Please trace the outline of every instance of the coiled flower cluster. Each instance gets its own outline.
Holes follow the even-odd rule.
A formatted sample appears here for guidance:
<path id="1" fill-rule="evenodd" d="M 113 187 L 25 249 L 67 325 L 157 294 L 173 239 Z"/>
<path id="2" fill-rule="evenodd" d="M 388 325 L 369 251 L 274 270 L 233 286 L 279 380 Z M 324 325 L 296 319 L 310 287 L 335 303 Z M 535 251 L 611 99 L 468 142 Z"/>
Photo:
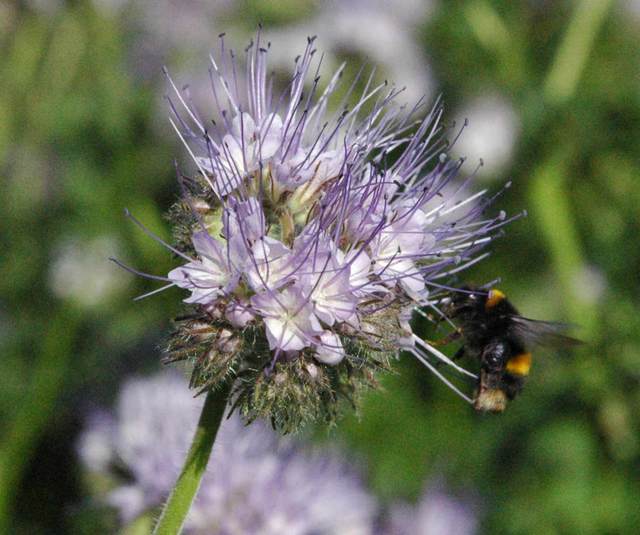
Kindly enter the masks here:
<path id="1" fill-rule="evenodd" d="M 425 113 L 423 101 L 410 109 L 394 104 L 400 90 L 360 73 L 350 85 L 342 85 L 343 64 L 322 89 L 313 37 L 295 63 L 294 72 L 283 92 L 276 93 L 276 75 L 267 76 L 268 45 L 259 34 L 246 51 L 246 74 L 241 78 L 235 54 L 227 49 L 221 35 L 219 58 L 211 58 L 211 84 L 216 121 L 204 121 L 190 102 L 188 91 L 179 90 L 169 77 L 176 96 L 171 98 L 172 124 L 198 167 L 194 177 L 179 176 L 183 196 L 170 211 L 175 231 L 175 245 L 166 244 L 183 262 L 163 279 L 188 292 L 189 312 L 179 321 L 168 345 L 168 361 L 186 360 L 192 367 L 191 387 L 206 390 L 232 384 L 234 405 L 250 420 L 264 416 L 286 432 L 309 420 L 334 420 L 340 398 L 355 403 L 363 387 L 376 385 L 375 372 L 386 368 L 401 349 L 412 352 L 438 375 L 429 358 L 451 361 L 412 333 L 409 321 L 415 310 L 437 309 L 435 305 L 449 289 L 449 277 L 487 256 L 482 250 L 495 230 L 506 223 L 504 212 L 487 219 L 484 212 L 491 200 L 481 192 L 464 197 L 469 179 L 454 182 L 463 162 L 449 160 L 440 101 Z"/>

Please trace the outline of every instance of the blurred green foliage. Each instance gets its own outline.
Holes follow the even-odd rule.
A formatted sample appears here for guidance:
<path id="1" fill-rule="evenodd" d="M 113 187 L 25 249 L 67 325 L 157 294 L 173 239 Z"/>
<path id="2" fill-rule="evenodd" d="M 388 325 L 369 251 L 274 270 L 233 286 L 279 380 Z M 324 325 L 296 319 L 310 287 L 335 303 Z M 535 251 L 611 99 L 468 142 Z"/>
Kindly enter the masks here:
<path id="1" fill-rule="evenodd" d="M 493 183 L 514 180 L 498 205 L 513 214 L 526 207 L 531 217 L 509 226 L 506 237 L 495 244 L 493 256 L 464 276 L 470 283 L 502 278 L 502 287 L 526 316 L 575 321 L 588 344 L 573 354 L 540 353 L 525 393 L 500 417 L 476 415 L 422 367 L 406 357 L 383 382 L 385 389 L 368 396 L 360 419 L 348 417 L 334 433 L 367 459 L 372 486 L 383 500 L 417 497 L 427 478 L 443 476 L 454 489 L 474 495 L 483 511 L 482 528 L 485 533 L 634 533 L 640 523 L 640 327 L 639 303 L 640 229 L 640 77 L 640 22 L 609 1 L 559 2 L 451 1 L 439 7 L 423 30 L 423 42 L 450 111 L 472 96 L 498 92 L 510 98 L 521 120 L 521 133 L 511 167 Z M 52 267 L 68 241 L 82 244 L 107 235 L 122 258 L 145 271 L 164 273 L 173 265 L 170 256 L 121 216 L 126 206 L 160 236 L 170 235 L 161 215 L 176 194 L 172 159 L 183 156 L 167 125 L 159 119 L 158 95 L 165 91 L 161 76 L 137 77 L 129 58 L 132 37 L 122 15 L 100 11 L 84 0 L 46 12 L 11 2 L 0 6 L 0 192 L 3 208 L 0 224 L 0 490 L 0 533 L 91 532 L 93 525 L 74 454 L 74 441 L 84 414 L 94 404 L 109 404 L 124 376 L 158 367 L 157 345 L 179 305 L 179 294 L 172 291 L 132 305 L 129 298 L 156 286 L 118 271 L 116 290 L 93 305 L 81 295 L 52 290 Z M 310 4 L 243 2 L 236 23 L 249 33 L 256 19 L 274 25 L 298 21 L 311 13 Z M 605 283 L 601 294 L 587 275 L 596 271 Z"/>

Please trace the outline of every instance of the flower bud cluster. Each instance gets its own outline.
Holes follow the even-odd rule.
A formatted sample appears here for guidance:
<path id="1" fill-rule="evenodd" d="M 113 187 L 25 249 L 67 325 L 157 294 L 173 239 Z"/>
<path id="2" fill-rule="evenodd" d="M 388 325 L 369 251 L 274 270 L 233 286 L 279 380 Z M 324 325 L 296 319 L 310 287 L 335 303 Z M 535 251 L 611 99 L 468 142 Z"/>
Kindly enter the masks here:
<path id="1" fill-rule="evenodd" d="M 430 308 L 446 289 L 446 278 L 481 259 L 492 231 L 504 224 L 504 214 L 484 220 L 485 199 L 483 192 L 464 198 L 465 184 L 452 184 L 463 162 L 448 160 L 439 102 L 425 116 L 422 102 L 409 110 L 393 103 L 400 90 L 359 77 L 346 89 L 340 85 L 344 65 L 320 91 L 319 62 L 315 62 L 314 40 L 310 38 L 286 89 L 279 96 L 274 93 L 274 78 L 267 76 L 268 48 L 259 36 L 246 50 L 246 83 L 243 87 L 237 76 L 238 63 L 221 38 L 220 58 L 211 60 L 212 94 L 217 122 L 206 124 L 189 102 L 188 94 L 175 87 L 172 123 L 196 163 L 197 175 L 180 178 L 183 194 L 170 213 L 176 229 L 176 247 L 167 245 L 184 261 L 167 275 L 167 282 L 188 292 L 189 317 L 179 322 L 168 346 L 168 360 L 186 360 L 193 365 L 192 387 L 206 390 L 233 381 L 235 404 L 248 419 L 267 417 L 284 430 L 296 429 L 303 421 L 320 418 L 334 420 L 339 399 L 356 400 L 363 386 L 375 385 L 375 371 L 388 368 L 390 359 L 404 348 L 425 359 L 424 342 L 417 342 L 409 324 L 413 309 Z M 337 92 L 354 105 L 349 110 L 334 102 Z"/>

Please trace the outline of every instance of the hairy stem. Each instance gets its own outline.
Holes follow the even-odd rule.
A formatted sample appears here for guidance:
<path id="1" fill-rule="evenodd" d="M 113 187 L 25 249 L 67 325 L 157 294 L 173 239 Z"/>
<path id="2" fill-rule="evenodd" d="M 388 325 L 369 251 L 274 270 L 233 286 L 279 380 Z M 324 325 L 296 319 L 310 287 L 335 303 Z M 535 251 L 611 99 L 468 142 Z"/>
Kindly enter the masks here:
<path id="1" fill-rule="evenodd" d="M 174 535 L 180 533 L 182 526 L 197 492 L 203 475 L 206 469 L 214 442 L 227 404 L 229 388 L 216 391 L 210 391 L 207 396 L 198 423 L 190 449 L 188 453 L 181 473 L 164 507 L 160 517 L 153 532 L 156 535 Z"/>

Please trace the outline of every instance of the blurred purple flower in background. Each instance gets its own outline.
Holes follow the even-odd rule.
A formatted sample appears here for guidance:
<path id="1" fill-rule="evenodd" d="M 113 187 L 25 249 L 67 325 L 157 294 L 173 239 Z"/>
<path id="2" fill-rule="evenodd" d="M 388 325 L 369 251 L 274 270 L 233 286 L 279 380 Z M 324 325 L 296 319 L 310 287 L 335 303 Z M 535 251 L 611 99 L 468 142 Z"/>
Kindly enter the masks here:
<path id="1" fill-rule="evenodd" d="M 329 70 L 339 65 L 338 57 L 342 55 L 359 56 L 371 62 L 380 71 L 380 78 L 401 81 L 407 88 L 399 97 L 402 102 L 412 103 L 423 97 L 430 98 L 434 92 L 435 84 L 429 62 L 420 39 L 420 31 L 434 12 L 437 2 L 429 0 L 322 0 L 316 2 L 317 12 L 298 23 L 275 29 L 271 38 L 274 45 L 273 64 L 288 68 L 290 64 L 289 50 L 294 49 L 308 34 L 318 34 L 320 44 L 325 54 L 324 60 Z"/>
<path id="2" fill-rule="evenodd" d="M 458 499 L 447 493 L 443 485 L 437 483 L 428 487 L 416 505 L 400 504 L 395 505 L 390 511 L 388 520 L 380 535 L 472 535 L 477 532 L 478 524 L 476 513 L 470 502 Z"/>
<path id="3" fill-rule="evenodd" d="M 68 300 L 78 305 L 84 309 L 90 309 L 103 306 L 122 293 L 127 286 L 129 281 L 105 262 L 105 258 L 123 248 L 115 236 L 102 235 L 89 239 L 73 235 L 60 240 L 54 251 L 54 256 L 49 267 L 49 287 L 53 294 L 59 298 Z"/>
<path id="4" fill-rule="evenodd" d="M 456 121 L 460 124 L 468 122 L 455 147 L 456 154 L 463 155 L 474 161 L 482 160 L 484 164 L 479 170 L 479 174 L 482 178 L 489 179 L 495 178 L 508 166 L 511 161 L 518 142 L 521 128 L 520 116 L 507 99 L 499 95 L 489 95 L 474 98 L 464 104 L 462 108 L 456 113 Z"/>
<path id="5" fill-rule="evenodd" d="M 186 532 L 201 534 L 215 533 L 228 534 L 254 533 L 269 534 L 370 534 L 377 509 L 375 501 L 364 488 L 354 469 L 339 455 L 305 451 L 294 441 L 280 438 L 260 421 L 246 428 L 236 416 L 222 424 L 208 469 L 186 523 Z M 131 380 L 122 388 L 115 416 L 100 411 L 91 416 L 79 442 L 79 453 L 85 467 L 90 472 L 102 474 L 111 480 L 113 489 L 100 498 L 118 510 L 121 521 L 125 524 L 146 513 L 155 514 L 155 509 L 163 503 L 174 483 L 193 434 L 201 407 L 201 398 L 193 398 L 184 379 L 176 373 L 165 373 L 151 378 Z M 125 483 L 120 475 L 124 473 L 130 477 Z"/>
<path id="6" fill-rule="evenodd" d="M 132 476 L 130 484 L 121 482 L 107 497 L 107 503 L 117 508 L 123 521 L 127 523 L 148 509 L 161 504 L 174 484 L 195 430 L 203 399 L 193 397 L 185 385 L 184 379 L 177 373 L 169 373 L 150 378 L 130 380 L 123 387 L 118 398 L 115 416 L 101 411 L 95 413 L 89 418 L 87 426 L 79 441 L 79 452 L 81 459 L 89 471 L 108 474 L 111 469 L 116 467 Z"/>

